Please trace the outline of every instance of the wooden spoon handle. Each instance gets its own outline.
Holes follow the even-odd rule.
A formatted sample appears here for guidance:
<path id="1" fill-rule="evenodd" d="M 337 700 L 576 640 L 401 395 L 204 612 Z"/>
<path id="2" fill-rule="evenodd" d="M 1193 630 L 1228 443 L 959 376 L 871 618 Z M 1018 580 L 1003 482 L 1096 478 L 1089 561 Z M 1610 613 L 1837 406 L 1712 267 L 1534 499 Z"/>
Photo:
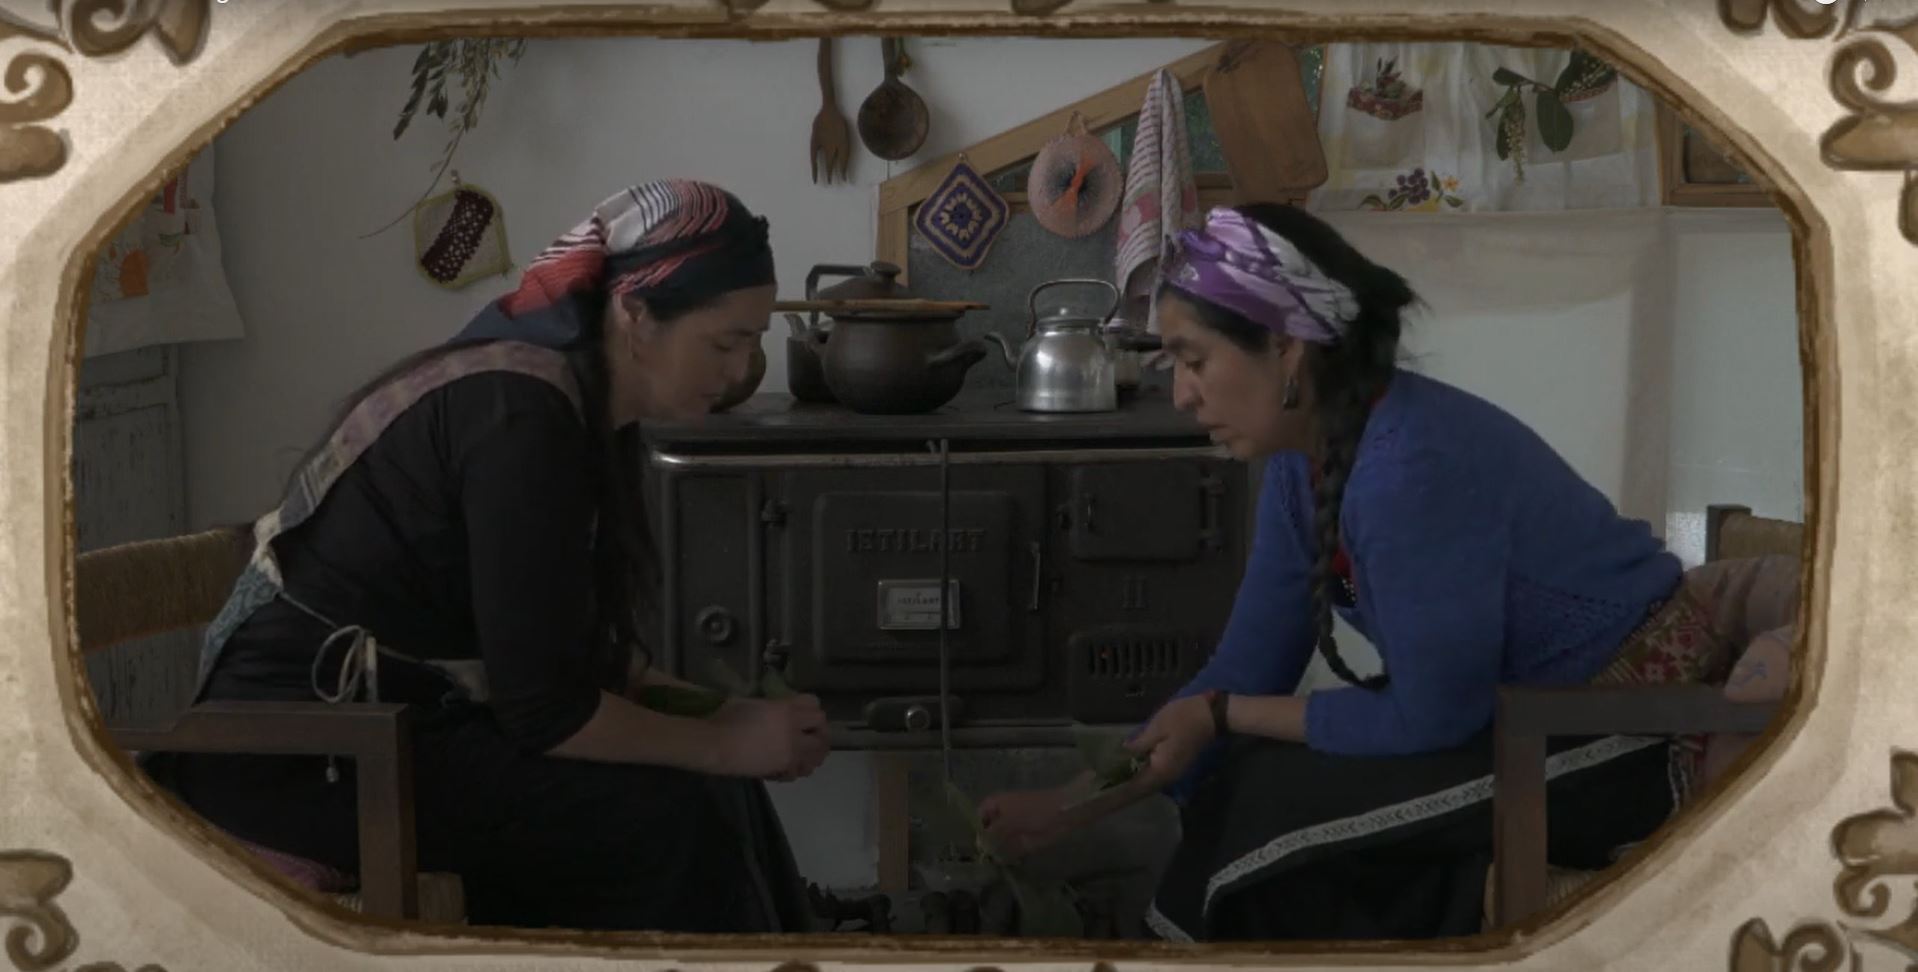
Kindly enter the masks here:
<path id="1" fill-rule="evenodd" d="M 829 105 L 833 104 L 835 96 L 833 78 L 832 37 L 822 37 L 819 41 L 817 60 L 817 70 L 823 103 Z"/>

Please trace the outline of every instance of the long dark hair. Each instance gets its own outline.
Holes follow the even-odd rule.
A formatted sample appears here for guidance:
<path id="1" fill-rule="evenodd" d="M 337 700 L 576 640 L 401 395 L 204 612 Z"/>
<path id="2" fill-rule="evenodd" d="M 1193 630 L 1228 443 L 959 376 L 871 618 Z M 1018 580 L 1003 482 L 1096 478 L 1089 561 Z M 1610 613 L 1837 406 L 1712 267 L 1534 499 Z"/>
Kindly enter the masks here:
<path id="1" fill-rule="evenodd" d="M 1317 649 L 1333 672 L 1346 682 L 1372 689 L 1384 688 L 1389 679 L 1384 673 L 1360 679 L 1339 655 L 1334 632 L 1332 596 L 1343 494 L 1374 402 L 1384 391 L 1397 366 L 1403 310 L 1418 299 L 1401 275 L 1370 261 L 1327 224 L 1297 207 L 1262 202 L 1237 207 L 1237 211 L 1289 241 L 1328 276 L 1353 291 L 1359 309 L 1339 343 L 1309 345 L 1305 362 L 1316 398 L 1322 460 L 1314 494 L 1317 552 L 1312 579 Z M 1272 334 L 1270 328 L 1169 284 L 1161 289 L 1190 304 L 1200 322 L 1250 354 L 1265 354 Z"/>
<path id="2" fill-rule="evenodd" d="M 650 666 L 652 656 L 645 635 L 657 620 L 662 573 L 641 483 L 642 433 L 638 424 L 615 427 L 610 415 L 611 374 L 606 355 L 603 325 L 609 300 L 604 292 L 594 290 L 573 295 L 576 319 L 583 323 L 580 336 L 563 351 L 580 393 L 582 415 L 591 441 L 598 445 L 589 455 L 591 481 L 596 484 L 597 514 L 593 550 L 595 595 L 603 625 L 605 678 L 622 681 L 635 666 Z M 392 364 L 347 397 L 327 431 L 295 467 L 294 478 L 319 451 L 352 410 L 385 384 L 443 354 L 488 342 L 489 339 L 450 342 L 414 352 Z M 619 298 L 630 314 L 643 311 L 667 327 L 682 317 L 717 302 L 735 287 L 678 286 L 659 290 L 643 298 L 629 295 Z"/>

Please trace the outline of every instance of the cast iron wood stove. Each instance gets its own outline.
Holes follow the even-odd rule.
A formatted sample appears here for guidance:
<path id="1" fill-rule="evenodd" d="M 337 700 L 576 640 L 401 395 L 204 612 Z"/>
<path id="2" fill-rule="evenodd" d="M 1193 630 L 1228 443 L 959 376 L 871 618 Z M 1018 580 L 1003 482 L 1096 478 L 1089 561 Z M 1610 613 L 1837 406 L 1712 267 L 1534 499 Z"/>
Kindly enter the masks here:
<path id="1" fill-rule="evenodd" d="M 655 640 L 660 663 L 685 678 L 710 683 L 716 660 L 749 679 L 773 665 L 796 687 L 819 696 L 835 725 L 835 745 L 851 748 L 936 748 L 940 728 L 939 579 L 946 565 L 954 604 L 946 641 L 951 742 L 967 746 L 1059 745 L 1068 740 L 1071 723 L 1123 723 L 1143 718 L 1202 665 L 1223 628 L 1244 562 L 1248 487 L 1242 467 L 1214 447 L 1192 420 L 1175 412 L 1160 393 L 1143 397 L 1116 412 L 1084 415 L 1027 415 L 993 398 L 965 396 L 933 415 L 879 417 L 767 395 L 701 423 L 649 428 L 646 480 L 665 572 L 665 606 Z"/>

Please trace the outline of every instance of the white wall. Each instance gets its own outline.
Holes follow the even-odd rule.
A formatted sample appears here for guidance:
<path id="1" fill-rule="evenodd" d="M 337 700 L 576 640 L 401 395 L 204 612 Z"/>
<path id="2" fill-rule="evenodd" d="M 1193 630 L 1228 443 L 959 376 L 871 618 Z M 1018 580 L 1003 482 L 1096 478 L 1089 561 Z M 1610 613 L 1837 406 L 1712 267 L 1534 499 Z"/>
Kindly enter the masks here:
<path id="1" fill-rule="evenodd" d="M 1775 213 L 1632 214 L 1447 217 L 1341 215 L 1336 220 L 1361 248 L 1405 273 L 1433 307 L 1410 334 L 1422 368 L 1490 396 L 1529 420 L 1624 506 L 1655 521 L 1712 501 L 1742 501 L 1781 515 L 1796 514 L 1802 454 L 1788 231 Z M 330 60 L 293 79 L 219 138 L 217 207 L 230 279 L 249 331 L 245 340 L 184 346 L 181 389 L 191 524 L 246 520 L 261 512 L 343 394 L 398 355 L 447 337 L 509 281 L 482 281 L 461 292 L 440 291 L 416 273 L 407 223 L 372 239 L 359 238 L 407 208 L 423 188 L 443 143 L 440 122 L 422 117 L 398 144 L 389 135 L 406 90 L 413 48 Z M 631 183 L 667 176 L 695 176 L 728 186 L 770 219 L 782 283 L 792 291 L 813 263 L 863 261 L 873 254 L 875 184 L 914 162 L 889 166 L 856 149 L 853 186 L 813 186 L 805 152 L 818 103 L 812 42 L 537 40 L 495 86 L 480 127 L 463 145 L 456 168 L 502 201 L 512 254 L 522 264 L 605 196 Z M 959 148 L 1204 46 L 1191 40 L 979 39 L 914 41 L 908 81 L 931 105 L 931 134 L 922 158 Z M 815 779 L 776 790 L 809 876 L 834 886 L 871 882 L 875 863 L 863 756 L 837 755 Z M 848 118 L 881 77 L 876 39 L 840 40 L 838 99 Z M 765 391 L 783 388 L 783 342 L 771 341 Z M 1649 398 L 1629 399 L 1643 374 L 1681 375 Z M 1561 227 L 1564 253 L 1540 254 L 1539 228 Z M 1654 225 L 1655 245 L 1634 250 Z"/>
<path id="2" fill-rule="evenodd" d="M 293 79 L 236 122 L 217 142 L 219 177 L 216 200 L 232 285 L 250 331 L 245 341 L 190 346 L 183 369 L 192 520 L 202 523 L 255 517 L 342 396 L 397 356 L 448 336 L 511 281 L 482 281 L 452 293 L 427 284 L 414 268 L 410 221 L 372 239 L 359 238 L 405 211 L 425 188 L 445 140 L 440 120 L 421 116 L 397 144 L 389 135 L 407 91 L 413 48 L 331 59 Z M 888 164 L 856 148 L 851 185 L 814 186 L 806 155 L 818 97 L 813 41 L 532 40 L 523 59 L 494 84 L 481 125 L 463 144 L 455 166 L 462 177 L 501 199 L 511 252 L 521 265 L 605 197 L 638 182 L 678 175 L 726 185 L 770 220 L 781 285 L 795 292 L 814 263 L 864 262 L 874 255 L 875 186 L 917 161 Z M 1187 54 L 1205 43 L 1179 40 L 928 40 L 908 44 L 914 63 L 906 78 L 930 105 L 930 135 L 919 156 L 936 157 Z M 838 102 L 849 120 L 882 76 L 877 39 L 847 37 L 838 41 Z M 766 391 L 784 388 L 784 341 L 770 341 Z"/>

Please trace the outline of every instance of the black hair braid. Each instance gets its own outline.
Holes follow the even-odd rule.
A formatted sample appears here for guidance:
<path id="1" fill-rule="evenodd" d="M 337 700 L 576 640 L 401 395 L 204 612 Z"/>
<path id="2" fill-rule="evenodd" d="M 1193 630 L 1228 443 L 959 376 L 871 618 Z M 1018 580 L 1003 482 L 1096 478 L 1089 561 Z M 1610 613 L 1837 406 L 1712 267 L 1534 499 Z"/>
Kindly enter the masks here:
<path id="1" fill-rule="evenodd" d="M 1347 683 L 1374 690 L 1384 688 L 1390 677 L 1383 673 L 1362 678 L 1355 674 L 1339 653 L 1334 632 L 1333 586 L 1339 582 L 1333 563 L 1341 544 L 1340 525 L 1343 495 L 1369 415 L 1371 403 L 1383 388 L 1385 377 L 1345 363 L 1361 348 L 1346 346 L 1318 353 L 1314 370 L 1315 387 L 1328 390 L 1318 403 L 1323 455 L 1314 493 L 1314 525 L 1319 546 L 1311 578 L 1317 650 L 1333 673 Z"/>

